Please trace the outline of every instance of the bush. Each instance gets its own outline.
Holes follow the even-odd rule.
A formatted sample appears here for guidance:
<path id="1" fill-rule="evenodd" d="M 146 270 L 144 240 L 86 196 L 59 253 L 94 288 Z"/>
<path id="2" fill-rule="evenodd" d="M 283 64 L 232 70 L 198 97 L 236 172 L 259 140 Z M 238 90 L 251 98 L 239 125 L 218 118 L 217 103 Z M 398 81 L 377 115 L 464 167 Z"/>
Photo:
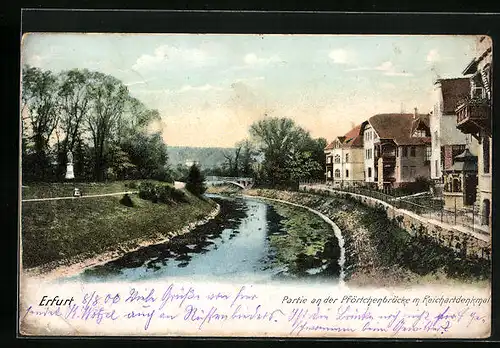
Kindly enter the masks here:
<path id="1" fill-rule="evenodd" d="M 157 198 L 156 185 L 153 184 L 149 182 L 141 182 L 139 186 L 139 197 L 142 199 L 149 200 L 154 202 Z"/>
<path id="2" fill-rule="evenodd" d="M 133 207 L 134 205 L 133 201 L 132 200 L 128 194 L 125 194 L 120 200 L 119 202 L 123 205 L 130 207 Z"/>
<path id="3" fill-rule="evenodd" d="M 168 185 L 164 184 L 157 184 L 149 182 L 142 182 L 139 186 L 139 197 L 143 199 L 152 201 L 154 203 L 160 202 L 163 203 L 182 202 L 186 202 L 187 200 L 185 193 Z"/>
<path id="4" fill-rule="evenodd" d="M 125 183 L 125 187 L 132 189 L 137 189 L 138 187 L 138 186 L 137 182 L 133 181 Z"/>

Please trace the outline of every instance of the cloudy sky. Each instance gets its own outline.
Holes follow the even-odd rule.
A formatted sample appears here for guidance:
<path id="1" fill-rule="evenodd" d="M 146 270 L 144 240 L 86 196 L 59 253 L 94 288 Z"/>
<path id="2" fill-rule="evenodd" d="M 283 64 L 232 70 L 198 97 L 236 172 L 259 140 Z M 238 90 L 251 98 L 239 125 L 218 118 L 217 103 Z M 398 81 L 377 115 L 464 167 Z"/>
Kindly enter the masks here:
<path id="1" fill-rule="evenodd" d="M 266 115 L 292 118 L 315 137 L 323 137 L 330 141 L 376 113 L 405 111 L 412 112 L 415 106 L 422 112 L 429 112 L 433 104 L 432 96 L 433 80 L 437 77 L 458 77 L 474 55 L 475 36 L 367 36 L 279 35 L 158 35 L 103 34 L 30 34 L 23 39 L 22 63 L 54 71 L 76 68 L 86 68 L 110 74 L 122 80 L 129 88 L 130 92 L 148 106 L 159 110 L 163 121 L 159 127 L 167 145 L 204 146 L 230 146 L 247 136 L 249 125 Z"/>

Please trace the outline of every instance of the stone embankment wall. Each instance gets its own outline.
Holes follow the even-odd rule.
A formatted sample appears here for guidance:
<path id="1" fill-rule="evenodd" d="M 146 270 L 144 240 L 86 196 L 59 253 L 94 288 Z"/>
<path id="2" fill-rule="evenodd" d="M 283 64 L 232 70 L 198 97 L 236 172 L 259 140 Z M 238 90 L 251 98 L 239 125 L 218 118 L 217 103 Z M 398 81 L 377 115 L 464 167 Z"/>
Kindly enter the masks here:
<path id="1" fill-rule="evenodd" d="M 385 209 L 388 218 L 395 221 L 411 235 L 422 234 L 430 236 L 441 245 L 452 249 L 469 257 L 477 257 L 490 260 L 491 256 L 491 240 L 489 236 L 476 232 L 470 231 L 460 226 L 446 224 L 439 221 L 423 217 L 410 211 L 402 209 L 398 209 L 391 205 L 378 199 L 353 193 L 331 190 L 316 189 L 305 185 L 301 185 L 299 190 L 304 190 L 309 192 L 324 193 L 330 194 L 334 196 L 348 196 L 370 207 L 377 207 Z"/>

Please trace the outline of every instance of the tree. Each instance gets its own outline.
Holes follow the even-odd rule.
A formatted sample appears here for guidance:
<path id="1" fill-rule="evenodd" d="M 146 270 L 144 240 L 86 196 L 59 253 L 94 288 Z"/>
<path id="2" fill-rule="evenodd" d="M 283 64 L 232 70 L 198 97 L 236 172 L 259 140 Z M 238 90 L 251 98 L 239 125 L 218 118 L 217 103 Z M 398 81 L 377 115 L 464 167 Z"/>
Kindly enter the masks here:
<path id="1" fill-rule="evenodd" d="M 317 138 L 315 139 L 310 139 L 306 144 L 304 150 L 309 151 L 312 159 L 318 163 L 317 169 L 312 171 L 310 174 L 311 177 L 322 180 L 324 179 L 324 172 L 326 164 L 326 157 L 324 153 L 324 149 L 327 145 L 327 140 L 323 138 Z"/>
<path id="2" fill-rule="evenodd" d="M 57 81 L 55 76 L 49 71 L 42 71 L 40 68 L 25 66 L 22 72 L 22 111 L 27 110 L 28 116 L 23 121 L 30 121 L 25 130 L 26 136 L 26 141 L 32 141 L 34 153 L 32 159 L 28 159 L 24 164 L 30 164 L 22 168 L 29 172 L 34 173 L 44 179 L 46 179 L 50 169 L 49 150 L 49 141 L 57 126 L 59 119 L 57 89 Z"/>
<path id="3" fill-rule="evenodd" d="M 201 172 L 197 165 L 193 164 L 190 168 L 189 173 L 187 179 L 186 186 L 185 186 L 188 191 L 197 196 L 199 196 L 203 194 L 206 190 L 206 188 L 204 184 L 205 179 L 203 174 Z"/>
<path id="4" fill-rule="evenodd" d="M 234 155 L 226 152 L 223 153 L 224 158 L 225 157 L 228 170 L 228 176 L 232 176 L 235 177 L 239 176 L 239 160 L 242 147 L 241 145 L 237 145 L 235 149 L 234 150 Z"/>
<path id="5" fill-rule="evenodd" d="M 137 171 L 140 178 L 157 178 L 164 177 L 164 173 L 168 158 L 167 149 L 160 134 L 156 133 L 150 135 L 143 133 L 135 133 L 135 135 L 127 138 L 122 142 L 121 147 L 126 154 Z"/>
<path id="6" fill-rule="evenodd" d="M 128 97 L 128 91 L 121 81 L 111 76 L 97 72 L 91 73 L 91 80 L 88 87 L 88 92 L 92 99 L 91 110 L 87 119 L 87 126 L 90 131 L 93 143 L 94 161 L 94 175 L 96 180 L 100 181 L 104 180 L 106 169 L 107 148 L 115 130 L 117 129 L 124 109 L 125 103 Z"/>
<path id="7" fill-rule="evenodd" d="M 257 153 L 252 142 L 247 139 L 237 144 L 237 147 L 241 147 L 241 154 L 239 157 L 239 163 L 238 163 L 240 175 L 247 177 L 253 176 L 253 165 L 255 162 L 255 158 Z"/>
<path id="8" fill-rule="evenodd" d="M 298 189 L 300 180 L 310 178 L 314 173 L 318 171 L 322 171 L 323 167 L 314 159 L 311 152 L 305 151 L 300 151 L 290 154 L 287 160 L 287 168 L 289 168 L 290 176 L 290 181 L 293 189 Z"/>
<path id="9" fill-rule="evenodd" d="M 58 89 L 58 93 L 60 101 L 61 118 L 60 127 L 65 138 L 61 142 L 58 135 L 58 178 L 64 172 L 67 159 L 66 156 L 69 151 L 75 151 L 75 144 L 80 138 L 82 131 L 82 125 L 87 116 L 90 106 L 90 97 L 88 92 L 89 70 L 83 70 L 73 69 L 73 70 L 62 72 L 60 76 L 60 81 Z"/>
<path id="10" fill-rule="evenodd" d="M 290 158 L 295 156 L 296 153 L 304 150 L 310 139 L 309 133 L 302 128 L 296 125 L 291 119 L 283 118 L 269 118 L 258 121 L 251 125 L 250 130 L 250 134 L 260 148 L 264 156 L 264 160 L 262 164 L 263 172 L 263 176 L 272 186 L 285 185 L 289 184 L 292 180 L 292 174 L 293 168 L 290 168 Z"/>

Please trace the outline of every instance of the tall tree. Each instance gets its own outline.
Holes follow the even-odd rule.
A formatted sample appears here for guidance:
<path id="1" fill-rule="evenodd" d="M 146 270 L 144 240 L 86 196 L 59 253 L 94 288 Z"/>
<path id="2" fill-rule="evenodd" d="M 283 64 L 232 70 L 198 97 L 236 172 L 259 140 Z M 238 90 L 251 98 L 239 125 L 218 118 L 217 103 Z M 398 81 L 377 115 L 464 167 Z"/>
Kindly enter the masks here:
<path id="1" fill-rule="evenodd" d="M 87 118 L 87 125 L 92 137 L 94 158 L 94 174 L 96 180 L 101 181 L 105 179 L 107 151 L 107 147 L 113 136 L 115 131 L 118 127 L 128 95 L 127 87 L 119 80 L 111 76 L 96 72 L 91 73 L 91 80 L 88 86 L 88 92 L 92 100 L 91 109 Z"/>
<path id="2" fill-rule="evenodd" d="M 228 169 L 228 173 L 227 171 L 228 176 L 239 176 L 239 166 L 240 154 L 242 149 L 242 145 L 237 144 L 233 151 L 235 152 L 233 153 L 228 153 L 226 150 L 223 154 L 223 155 L 226 160 L 227 167 Z"/>
<path id="3" fill-rule="evenodd" d="M 266 118 L 251 125 L 250 130 L 250 134 L 259 146 L 264 155 L 264 160 L 262 164 L 264 171 L 264 177 L 268 179 L 273 186 L 289 183 L 291 179 L 291 169 L 288 167 L 290 163 L 289 160 L 292 155 L 303 150 L 305 145 L 310 139 L 308 132 L 295 124 L 293 120 L 286 118 Z"/>
<path id="4" fill-rule="evenodd" d="M 257 154 L 254 145 L 250 140 L 247 139 L 237 144 L 237 147 L 241 147 L 241 154 L 239 157 L 239 163 L 238 163 L 240 174 L 247 177 L 253 175 L 253 165 L 255 162 L 255 158 Z"/>
<path id="5" fill-rule="evenodd" d="M 61 73 L 58 91 L 61 107 L 61 123 L 60 127 L 65 138 L 60 142 L 58 142 L 58 175 L 64 172 L 65 165 L 67 160 L 66 156 L 69 151 L 74 151 L 76 142 L 80 139 L 82 131 L 82 125 L 88 115 L 91 100 L 88 91 L 89 76 L 90 74 L 88 70 L 82 70 L 74 69 Z"/>
<path id="6" fill-rule="evenodd" d="M 166 166 L 168 158 L 167 149 L 160 134 L 156 133 L 149 135 L 142 133 L 136 133 L 134 137 L 127 138 L 121 145 L 122 149 L 127 153 L 131 163 L 132 163 L 137 170 L 140 178 L 157 178 L 161 177 Z"/>
<path id="7" fill-rule="evenodd" d="M 22 72 L 22 110 L 27 109 L 29 124 L 27 132 L 31 132 L 31 136 L 28 136 L 32 141 L 34 145 L 34 158 L 32 171 L 40 175 L 42 179 L 46 179 L 50 166 L 50 162 L 48 157 L 49 141 L 57 126 L 59 119 L 57 89 L 57 80 L 53 73 L 49 71 L 44 71 L 35 67 L 24 66 Z"/>

